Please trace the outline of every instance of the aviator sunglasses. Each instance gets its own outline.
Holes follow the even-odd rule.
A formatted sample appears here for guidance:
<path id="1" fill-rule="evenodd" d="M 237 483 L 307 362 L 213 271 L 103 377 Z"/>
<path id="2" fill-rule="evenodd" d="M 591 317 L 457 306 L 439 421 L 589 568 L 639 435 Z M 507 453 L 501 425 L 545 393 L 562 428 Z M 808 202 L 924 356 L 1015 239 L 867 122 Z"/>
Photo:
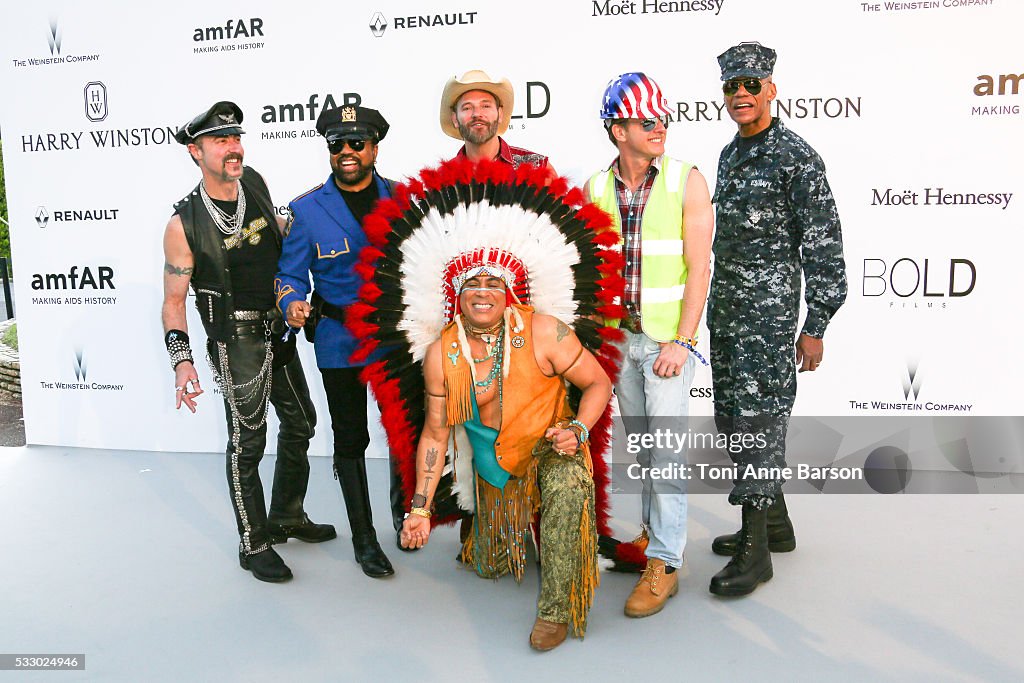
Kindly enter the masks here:
<path id="1" fill-rule="evenodd" d="M 650 132 L 655 129 L 659 120 L 661 121 L 666 129 L 669 127 L 671 120 L 668 116 L 660 116 L 662 117 L 643 119 L 641 122 L 642 129 L 646 132 Z"/>
<path id="2" fill-rule="evenodd" d="M 352 151 L 359 152 L 363 150 L 368 140 L 366 139 L 342 139 L 344 140 L 329 141 L 328 146 L 329 152 L 333 155 L 341 152 L 347 144 Z"/>
<path id="3" fill-rule="evenodd" d="M 734 96 L 738 91 L 741 84 L 750 95 L 755 96 L 761 92 L 763 85 L 759 79 L 750 78 L 748 79 L 733 79 L 724 82 L 722 86 L 723 93 L 727 96 Z"/>

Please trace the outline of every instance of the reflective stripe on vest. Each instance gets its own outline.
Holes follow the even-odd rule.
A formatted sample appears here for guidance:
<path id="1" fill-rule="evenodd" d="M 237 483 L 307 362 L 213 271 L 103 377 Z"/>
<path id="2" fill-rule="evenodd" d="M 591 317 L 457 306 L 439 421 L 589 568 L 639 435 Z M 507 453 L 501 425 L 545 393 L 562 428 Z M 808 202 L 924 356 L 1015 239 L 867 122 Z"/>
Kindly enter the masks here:
<path id="1" fill-rule="evenodd" d="M 665 156 L 648 198 L 641 221 L 641 318 L 644 332 L 657 341 L 670 341 L 677 335 L 687 271 L 683 256 L 682 219 L 686 183 L 689 171 L 692 166 Z M 593 175 L 589 182 L 591 200 L 612 216 L 614 229 L 621 235 L 622 229 L 614 173 L 610 169 Z"/>

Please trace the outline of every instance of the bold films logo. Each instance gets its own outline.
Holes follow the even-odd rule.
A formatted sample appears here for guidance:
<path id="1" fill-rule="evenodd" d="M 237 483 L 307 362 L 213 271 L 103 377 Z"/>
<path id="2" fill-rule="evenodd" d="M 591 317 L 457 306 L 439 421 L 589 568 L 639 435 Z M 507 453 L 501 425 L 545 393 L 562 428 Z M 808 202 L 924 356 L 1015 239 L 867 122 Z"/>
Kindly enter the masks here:
<path id="1" fill-rule="evenodd" d="M 47 45 L 49 49 L 49 57 L 44 53 L 40 56 L 31 56 L 23 58 L 12 58 L 14 68 L 21 68 L 56 65 L 67 65 L 85 62 L 94 62 L 100 60 L 100 54 L 83 54 L 64 50 L 62 28 L 57 18 L 50 18 L 48 29 L 45 33 Z"/>
<path id="2" fill-rule="evenodd" d="M 980 206 L 994 209 L 1007 210 L 1014 196 L 1014 192 L 963 191 L 942 187 L 925 187 L 918 190 L 906 189 L 902 191 L 891 187 L 871 189 L 871 206 L 933 207 L 960 206 Z"/>
<path id="3" fill-rule="evenodd" d="M 478 11 L 447 13 L 435 13 L 431 12 L 414 15 L 394 17 L 390 20 L 378 10 L 371 15 L 369 26 L 371 33 L 378 38 L 383 37 L 390 27 L 394 31 L 445 29 L 474 25 L 478 15 Z"/>
<path id="4" fill-rule="evenodd" d="M 950 258 L 946 259 L 901 257 L 896 259 L 864 258 L 862 265 L 862 297 L 882 303 L 892 310 L 941 310 L 973 293 L 977 284 L 978 272 L 975 262 L 966 258 Z"/>
<path id="5" fill-rule="evenodd" d="M 115 384 L 105 381 L 89 380 L 90 373 L 84 347 L 77 346 L 72 349 L 71 365 L 68 379 L 64 379 L 48 381 L 40 381 L 41 389 L 49 391 L 124 391 L 125 384 Z M 70 381 L 71 376 L 74 380 Z"/>
<path id="6" fill-rule="evenodd" d="M 900 395 L 894 393 L 893 397 L 883 399 L 849 400 L 849 405 L 852 410 L 859 411 L 927 412 L 958 413 L 970 413 L 974 407 L 972 403 L 949 401 L 942 401 L 933 399 L 921 400 L 923 379 L 919 361 L 913 358 L 907 362 L 904 370 L 899 379 L 899 385 L 902 390 L 902 401 L 896 398 Z"/>
<path id="7" fill-rule="evenodd" d="M 992 6 L 996 0 L 921 0 L 908 2 L 889 1 L 884 2 L 859 2 L 862 12 L 875 13 L 910 12 L 951 9 L 955 8 L 960 9 L 974 7 Z"/>
<path id="8" fill-rule="evenodd" d="M 262 18 L 255 17 L 247 19 L 240 18 L 234 19 L 228 19 L 222 24 L 204 27 L 196 27 L 193 31 L 192 37 L 193 45 L 193 53 L 205 55 L 263 49 L 265 47 L 264 22 Z"/>
<path id="9" fill-rule="evenodd" d="M 725 0 L 590 0 L 592 17 L 608 17 L 689 13 L 701 14 L 708 13 L 718 16 L 723 8 Z"/>
<path id="10" fill-rule="evenodd" d="M 28 153 L 75 151 L 85 148 L 110 149 L 168 144 L 174 143 L 174 134 L 177 130 L 177 126 L 155 126 L 147 127 L 96 129 L 85 131 L 51 131 L 26 133 L 20 136 L 21 152 Z M 84 88 L 84 109 L 86 120 L 97 124 L 107 119 L 109 112 L 107 85 L 99 81 L 89 81 Z"/>
<path id="11" fill-rule="evenodd" d="M 31 304 L 41 306 L 78 306 L 115 305 L 117 301 L 114 268 L 109 266 L 73 265 L 65 272 L 57 272 L 35 273 L 31 275 L 31 289 L 39 294 L 31 296 Z"/>
<path id="12" fill-rule="evenodd" d="M 972 103 L 971 115 L 981 117 L 1016 116 L 1021 115 L 1021 106 L 1012 100 L 1021 94 L 1021 82 L 1024 77 L 1024 73 L 1007 73 L 1005 74 L 981 74 L 977 76 L 973 89 L 973 96 L 986 99 Z"/>

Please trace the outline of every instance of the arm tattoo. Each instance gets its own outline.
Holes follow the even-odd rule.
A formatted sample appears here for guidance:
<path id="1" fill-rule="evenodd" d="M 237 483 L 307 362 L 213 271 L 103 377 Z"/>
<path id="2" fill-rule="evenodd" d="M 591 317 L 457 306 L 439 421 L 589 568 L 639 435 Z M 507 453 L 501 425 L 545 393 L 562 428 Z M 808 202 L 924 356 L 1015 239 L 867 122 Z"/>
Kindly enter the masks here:
<path id="1" fill-rule="evenodd" d="M 417 493 L 412 497 L 411 506 L 413 507 L 424 508 L 426 505 L 426 499 L 425 495 Z"/>
<path id="2" fill-rule="evenodd" d="M 560 342 L 569 334 L 570 330 L 561 320 L 557 320 L 556 330 L 557 336 L 556 342 Z"/>
<path id="3" fill-rule="evenodd" d="M 425 463 L 427 467 L 427 472 L 432 473 L 435 465 L 437 461 L 438 453 L 437 448 L 429 448 L 425 456 Z"/>
<path id="4" fill-rule="evenodd" d="M 194 272 L 194 267 L 179 267 L 165 262 L 165 272 L 169 275 L 176 275 L 181 276 L 190 275 Z"/>
<path id="5" fill-rule="evenodd" d="M 425 478 L 424 487 L 422 493 L 423 494 L 425 500 L 426 496 L 426 495 L 429 490 L 429 483 L 432 479 L 432 477 L 427 477 Z"/>

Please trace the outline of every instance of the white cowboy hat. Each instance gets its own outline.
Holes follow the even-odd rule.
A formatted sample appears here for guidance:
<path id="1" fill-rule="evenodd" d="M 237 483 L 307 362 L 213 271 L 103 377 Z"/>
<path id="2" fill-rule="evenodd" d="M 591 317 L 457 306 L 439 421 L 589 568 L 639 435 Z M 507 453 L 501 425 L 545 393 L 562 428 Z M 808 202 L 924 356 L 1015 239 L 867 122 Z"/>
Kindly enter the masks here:
<path id="1" fill-rule="evenodd" d="M 459 140 L 463 139 L 457 127 L 452 121 L 452 115 L 456 103 L 464 93 L 474 90 L 481 90 L 491 93 L 497 98 L 502 109 L 502 114 L 499 122 L 498 135 L 505 133 L 509 126 L 514 104 L 514 92 L 510 82 L 506 77 L 496 82 L 487 73 L 481 70 L 469 70 L 461 78 L 453 76 L 445 85 L 442 95 L 440 107 L 440 122 L 442 130 L 449 136 Z"/>

